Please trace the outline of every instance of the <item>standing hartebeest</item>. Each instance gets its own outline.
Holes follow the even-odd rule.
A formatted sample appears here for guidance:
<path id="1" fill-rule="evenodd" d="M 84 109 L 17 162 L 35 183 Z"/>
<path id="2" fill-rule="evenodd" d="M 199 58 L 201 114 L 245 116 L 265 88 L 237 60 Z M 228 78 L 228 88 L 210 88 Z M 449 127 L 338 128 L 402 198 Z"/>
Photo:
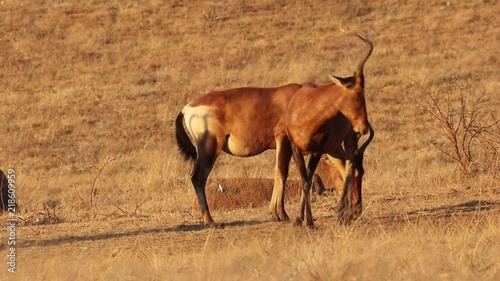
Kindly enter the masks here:
<path id="1" fill-rule="evenodd" d="M 195 100 L 186 105 L 176 119 L 176 139 L 181 152 L 186 160 L 190 159 L 195 161 L 191 179 L 198 199 L 204 222 L 209 225 L 215 224 L 209 212 L 205 194 L 205 186 L 207 178 L 219 154 L 223 151 L 229 154 L 242 157 L 254 156 L 268 149 L 276 149 L 276 160 L 275 183 L 271 205 L 272 216 L 276 220 L 289 220 L 284 208 L 284 189 L 291 156 L 291 148 L 285 131 L 283 118 L 289 101 L 295 92 L 303 86 L 296 84 L 290 84 L 275 88 L 240 88 L 210 93 Z M 287 159 L 287 161 L 280 161 L 280 159 Z"/>
<path id="2" fill-rule="evenodd" d="M 205 186 L 207 178 L 219 154 L 223 151 L 236 156 L 244 157 L 257 155 L 268 149 L 276 149 L 275 183 L 270 208 L 274 220 L 289 220 L 284 208 L 284 190 L 289 168 L 289 162 L 292 156 L 291 146 L 286 134 L 284 117 L 288 104 L 295 92 L 303 86 L 296 84 L 291 84 L 280 87 L 274 88 L 240 88 L 210 93 L 191 102 L 184 107 L 176 119 L 176 140 L 182 154 L 186 160 L 190 159 L 195 161 L 191 179 L 198 199 L 204 222 L 209 225 L 215 224 L 209 212 L 205 194 Z M 352 78 L 338 78 L 340 83 L 352 84 Z"/>
<path id="3" fill-rule="evenodd" d="M 309 85 L 302 87 L 294 94 L 286 112 L 285 120 L 287 134 L 292 145 L 293 157 L 301 177 L 303 187 L 299 207 L 299 212 L 295 224 L 303 224 L 305 211 L 306 226 L 314 226 L 313 222 L 310 199 L 311 180 L 322 153 L 334 154 L 338 153 L 343 141 L 345 165 L 344 185 L 340 205 L 340 219 L 345 222 L 349 222 L 356 213 L 355 207 L 360 204 L 361 194 L 360 190 L 353 191 L 353 163 L 356 152 L 358 138 L 357 134 L 363 135 L 372 130 L 371 126 L 368 122 L 364 96 L 364 79 L 363 68 L 366 61 L 372 53 L 373 45 L 365 36 L 359 33 L 354 34 L 364 41 L 369 47 L 366 57 L 360 62 L 353 76 L 353 87 L 344 86 L 349 82 L 343 78 L 338 78 L 341 83 L 333 83 L 316 87 Z M 311 154 L 306 168 L 303 154 L 307 153 Z M 358 201 L 354 207 L 353 199 Z M 352 126 L 345 125 L 350 122 Z"/>

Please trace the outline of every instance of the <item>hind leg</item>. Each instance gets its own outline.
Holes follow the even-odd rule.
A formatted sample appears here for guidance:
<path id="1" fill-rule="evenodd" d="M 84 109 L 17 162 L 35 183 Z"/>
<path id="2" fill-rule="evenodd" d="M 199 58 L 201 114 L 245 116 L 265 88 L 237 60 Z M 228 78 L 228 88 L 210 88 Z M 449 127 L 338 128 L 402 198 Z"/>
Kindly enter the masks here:
<path id="1" fill-rule="evenodd" d="M 207 134 L 202 140 L 198 142 L 198 157 L 196 160 L 193 171 L 191 180 L 195 190 L 198 200 L 204 223 L 210 226 L 214 226 L 214 221 L 210 214 L 205 192 L 206 183 L 210 172 L 222 148 L 218 144 L 216 136 L 211 136 Z"/>
<path id="2" fill-rule="evenodd" d="M 286 212 L 284 207 L 285 189 L 286 182 L 289 170 L 289 163 L 292 155 L 290 143 L 286 135 L 276 136 L 276 157 L 275 180 L 274 185 L 273 192 L 270 204 L 270 210 L 274 221 L 288 221 L 289 217 Z"/>

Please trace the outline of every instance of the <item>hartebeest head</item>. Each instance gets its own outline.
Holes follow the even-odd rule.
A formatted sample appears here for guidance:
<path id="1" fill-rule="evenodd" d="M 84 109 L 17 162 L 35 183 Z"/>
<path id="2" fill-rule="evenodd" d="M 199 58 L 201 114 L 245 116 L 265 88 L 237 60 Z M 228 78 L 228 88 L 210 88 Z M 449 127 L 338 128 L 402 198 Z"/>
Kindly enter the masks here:
<path id="1" fill-rule="evenodd" d="M 349 92 L 343 102 L 344 102 L 343 106 L 346 108 L 342 113 L 352 122 L 354 131 L 364 135 L 369 131 L 368 125 L 364 93 L 364 70 L 363 72 L 364 65 L 370 56 L 373 50 L 373 45 L 369 39 L 364 35 L 356 31 L 354 35 L 361 39 L 369 46 L 369 50 L 363 59 L 359 62 L 355 72 L 352 77 L 340 77 L 331 75 L 332 78 L 340 85 L 346 88 Z"/>
<path id="2" fill-rule="evenodd" d="M 361 86 L 362 82 L 362 77 L 356 71 L 353 76 L 355 82 L 354 86 L 350 89 L 346 88 L 344 89 L 345 93 L 339 101 L 339 108 L 342 113 L 345 117 L 351 121 L 354 131 L 363 135 L 368 132 L 368 122 L 363 87 Z"/>

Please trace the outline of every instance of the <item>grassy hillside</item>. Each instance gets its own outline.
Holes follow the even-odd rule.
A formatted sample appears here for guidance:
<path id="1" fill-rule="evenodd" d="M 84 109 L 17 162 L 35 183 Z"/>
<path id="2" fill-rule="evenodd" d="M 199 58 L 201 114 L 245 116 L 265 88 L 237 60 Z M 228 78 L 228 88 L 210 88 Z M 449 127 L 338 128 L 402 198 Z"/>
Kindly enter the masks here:
<path id="1" fill-rule="evenodd" d="M 19 269 L 20 277 L 43 271 L 47 279 L 85 278 L 86 268 L 92 268 L 96 280 L 140 276 L 127 270 L 146 268 L 149 281 L 174 271 L 173 279 L 221 279 L 309 279 L 328 280 L 332 277 L 364 279 L 379 275 L 381 279 L 494 279 L 500 275 L 495 253 L 500 250 L 499 126 L 491 126 L 471 143 L 472 158 L 467 173 L 462 173 L 455 162 L 438 149 L 454 153 L 436 118 L 423 109 L 434 95 L 444 111 L 459 110 L 461 94 L 471 106 L 476 99 L 485 98 L 476 117 L 476 126 L 494 123 L 499 113 L 499 6 L 496 0 L 452 1 L 225 1 L 43 1 L 0 1 L 0 120 L 4 133 L 0 141 L 0 169 L 16 168 L 19 205 L 27 225 L 19 227 L 18 238 L 25 243 Z M 328 214 L 317 231 L 291 230 L 287 224 L 270 223 L 266 207 L 213 213 L 217 221 L 263 221 L 255 224 L 236 223 L 219 232 L 196 227 L 176 228 L 197 221 L 190 213 L 193 191 L 189 179 L 190 167 L 182 162 L 174 143 L 174 118 L 187 102 L 211 91 L 243 86 L 276 86 L 294 82 L 329 83 L 328 75 L 350 76 L 366 47 L 357 38 L 342 33 L 338 27 L 364 31 L 376 47 L 365 67 L 367 110 L 377 135 L 365 154 L 364 217 L 353 226 L 338 226 L 327 211 L 335 198 L 319 198 L 312 204 L 315 218 Z M 274 151 L 244 159 L 221 155 L 211 176 L 222 178 L 273 178 Z M 57 269 L 64 255 L 84 262 L 75 264 L 64 260 L 74 270 Z M 105 263 L 84 257 L 97 247 L 97 253 L 110 258 Z M 381 262 L 380 252 L 394 259 L 390 264 Z M 129 258 L 135 262 L 131 269 L 122 269 Z M 295 214 L 295 202 L 286 205 Z M 0 249 L 6 249 L 3 232 Z M 458 120 L 458 115 L 450 115 L 450 120 Z"/>

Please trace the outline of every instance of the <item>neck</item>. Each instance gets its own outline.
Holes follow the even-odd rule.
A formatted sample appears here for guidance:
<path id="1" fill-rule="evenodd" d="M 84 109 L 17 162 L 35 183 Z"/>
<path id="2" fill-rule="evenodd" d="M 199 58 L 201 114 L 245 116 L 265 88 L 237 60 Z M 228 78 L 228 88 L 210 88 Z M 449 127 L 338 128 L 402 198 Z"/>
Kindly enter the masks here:
<path id="1" fill-rule="evenodd" d="M 316 129 L 323 125 L 327 121 L 336 117 L 341 113 L 346 116 L 343 111 L 343 106 L 345 102 L 345 92 L 348 89 L 345 89 L 333 83 L 325 86 L 325 90 L 321 93 L 314 96 L 314 106 L 312 109 L 315 113 L 310 120 L 311 127 Z"/>

